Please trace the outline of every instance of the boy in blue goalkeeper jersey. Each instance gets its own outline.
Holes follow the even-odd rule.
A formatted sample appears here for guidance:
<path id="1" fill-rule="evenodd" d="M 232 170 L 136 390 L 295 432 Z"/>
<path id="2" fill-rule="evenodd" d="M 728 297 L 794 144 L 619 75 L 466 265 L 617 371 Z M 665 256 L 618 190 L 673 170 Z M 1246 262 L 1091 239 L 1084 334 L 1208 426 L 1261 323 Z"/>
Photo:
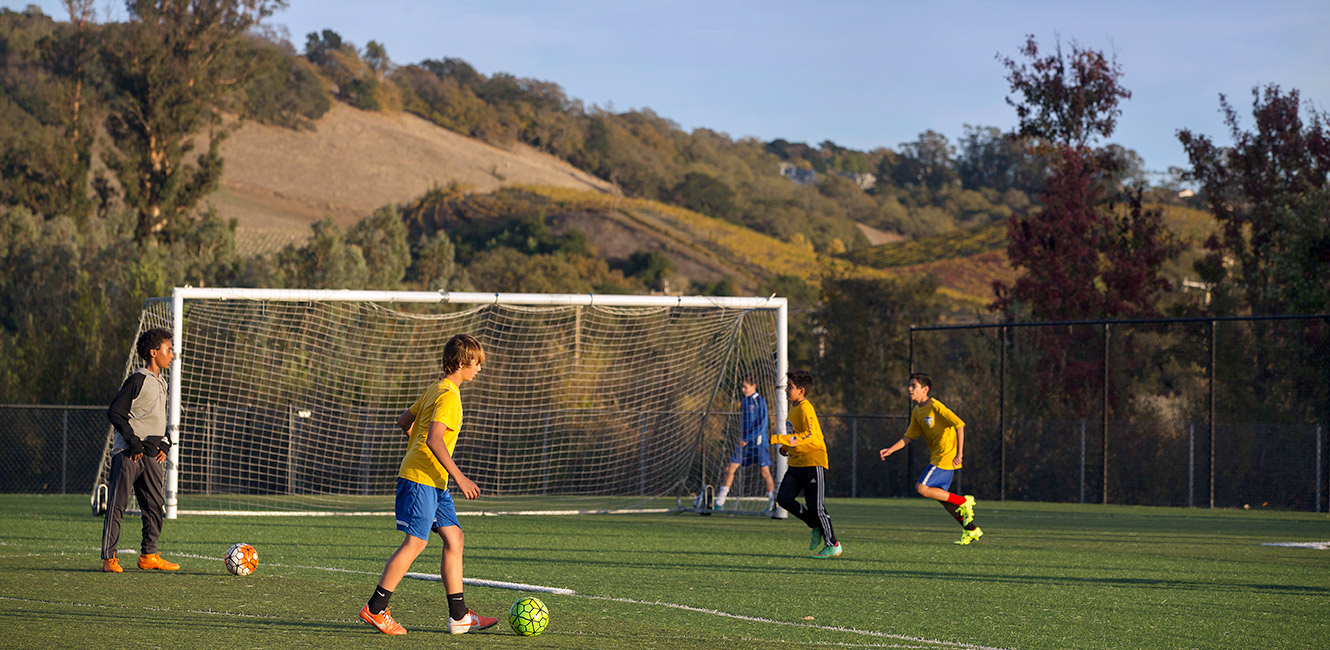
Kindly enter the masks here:
<path id="1" fill-rule="evenodd" d="M 741 380 L 740 385 L 743 396 L 741 400 L 741 440 L 734 451 L 726 468 L 723 482 L 716 499 L 716 507 L 724 507 L 728 495 L 737 469 L 741 466 L 758 465 L 766 487 L 767 509 L 771 509 L 775 485 L 770 469 L 771 461 L 768 448 L 767 435 L 768 413 L 766 401 L 758 391 L 755 377 L 748 375 Z"/>
<path id="2" fill-rule="evenodd" d="M 953 543 L 967 545 L 983 536 L 983 531 L 974 524 L 975 497 L 967 495 L 963 497 L 949 492 L 954 472 L 962 467 L 965 422 L 939 401 L 931 397 L 931 379 L 924 373 L 915 373 L 910 376 L 907 392 L 911 400 L 917 405 L 912 411 L 909 427 L 904 437 L 892 446 L 880 450 L 881 461 L 901 449 L 912 440 L 923 437 L 930 451 L 930 463 L 916 483 L 916 489 L 921 496 L 937 500 L 964 529 L 961 539 Z"/>

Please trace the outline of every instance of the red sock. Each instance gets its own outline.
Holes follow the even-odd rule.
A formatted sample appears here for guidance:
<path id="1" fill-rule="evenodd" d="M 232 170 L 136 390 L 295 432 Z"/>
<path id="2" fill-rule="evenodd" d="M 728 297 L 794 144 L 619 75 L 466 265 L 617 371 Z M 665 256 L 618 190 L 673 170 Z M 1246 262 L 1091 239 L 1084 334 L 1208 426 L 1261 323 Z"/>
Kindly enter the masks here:
<path id="1" fill-rule="evenodd" d="M 956 495 L 957 494 L 948 493 L 947 500 L 946 498 L 947 503 L 958 506 L 964 504 L 965 500 L 962 496 Z"/>

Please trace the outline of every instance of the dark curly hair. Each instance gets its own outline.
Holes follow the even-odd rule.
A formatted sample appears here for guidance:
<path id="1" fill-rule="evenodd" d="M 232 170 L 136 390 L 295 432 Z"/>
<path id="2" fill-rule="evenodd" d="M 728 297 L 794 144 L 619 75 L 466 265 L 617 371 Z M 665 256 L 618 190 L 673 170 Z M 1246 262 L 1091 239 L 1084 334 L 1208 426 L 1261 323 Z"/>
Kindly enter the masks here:
<path id="1" fill-rule="evenodd" d="M 789 383 L 796 387 L 804 390 L 806 395 L 812 392 L 813 377 L 811 373 L 807 371 L 798 370 L 788 372 L 787 376 Z"/>
<path id="2" fill-rule="evenodd" d="M 136 347 L 136 351 L 139 356 L 145 363 L 151 360 L 150 354 L 152 350 L 158 349 L 164 341 L 168 341 L 172 339 L 172 332 L 166 328 L 156 327 L 142 332 L 137 340 Z"/>

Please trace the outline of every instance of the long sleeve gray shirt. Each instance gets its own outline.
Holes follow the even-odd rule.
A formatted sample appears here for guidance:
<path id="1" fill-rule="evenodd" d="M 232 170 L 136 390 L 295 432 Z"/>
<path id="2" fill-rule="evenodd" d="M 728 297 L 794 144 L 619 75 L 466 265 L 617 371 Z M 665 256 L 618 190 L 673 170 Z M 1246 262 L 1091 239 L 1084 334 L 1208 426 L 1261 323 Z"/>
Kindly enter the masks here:
<path id="1" fill-rule="evenodd" d="M 166 411 L 168 390 L 165 378 L 159 373 L 154 373 L 145 366 L 129 376 L 108 409 L 107 416 L 116 431 L 112 454 L 125 450 L 127 446 L 125 438 L 132 435 L 144 441 L 150 438 L 160 438 L 166 435 L 167 419 Z"/>

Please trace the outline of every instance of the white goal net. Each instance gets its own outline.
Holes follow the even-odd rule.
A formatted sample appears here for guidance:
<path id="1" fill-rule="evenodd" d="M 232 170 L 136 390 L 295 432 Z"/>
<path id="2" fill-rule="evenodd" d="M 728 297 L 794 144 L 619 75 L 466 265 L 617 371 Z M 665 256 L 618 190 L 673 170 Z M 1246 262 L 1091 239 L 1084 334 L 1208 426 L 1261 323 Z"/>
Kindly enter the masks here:
<path id="1" fill-rule="evenodd" d="M 461 470 L 481 487 L 482 499 L 457 501 L 459 512 L 592 511 L 690 507 L 704 485 L 717 485 L 741 434 L 739 381 L 752 376 L 770 407 L 769 430 L 784 421 L 785 299 L 745 298 L 208 289 L 185 288 L 146 304 L 140 328 L 172 328 L 178 357 L 170 371 L 173 450 L 168 466 L 168 517 L 180 512 L 331 513 L 391 512 L 396 475 L 407 441 L 395 420 L 429 385 L 440 379 L 443 344 L 456 333 L 470 333 L 483 343 L 488 359 L 476 380 L 462 386 L 464 423 L 454 456 Z M 764 481 L 755 465 L 737 471 L 726 510 L 760 513 L 767 507 Z M 95 486 L 106 483 L 110 460 L 103 459 Z"/>

